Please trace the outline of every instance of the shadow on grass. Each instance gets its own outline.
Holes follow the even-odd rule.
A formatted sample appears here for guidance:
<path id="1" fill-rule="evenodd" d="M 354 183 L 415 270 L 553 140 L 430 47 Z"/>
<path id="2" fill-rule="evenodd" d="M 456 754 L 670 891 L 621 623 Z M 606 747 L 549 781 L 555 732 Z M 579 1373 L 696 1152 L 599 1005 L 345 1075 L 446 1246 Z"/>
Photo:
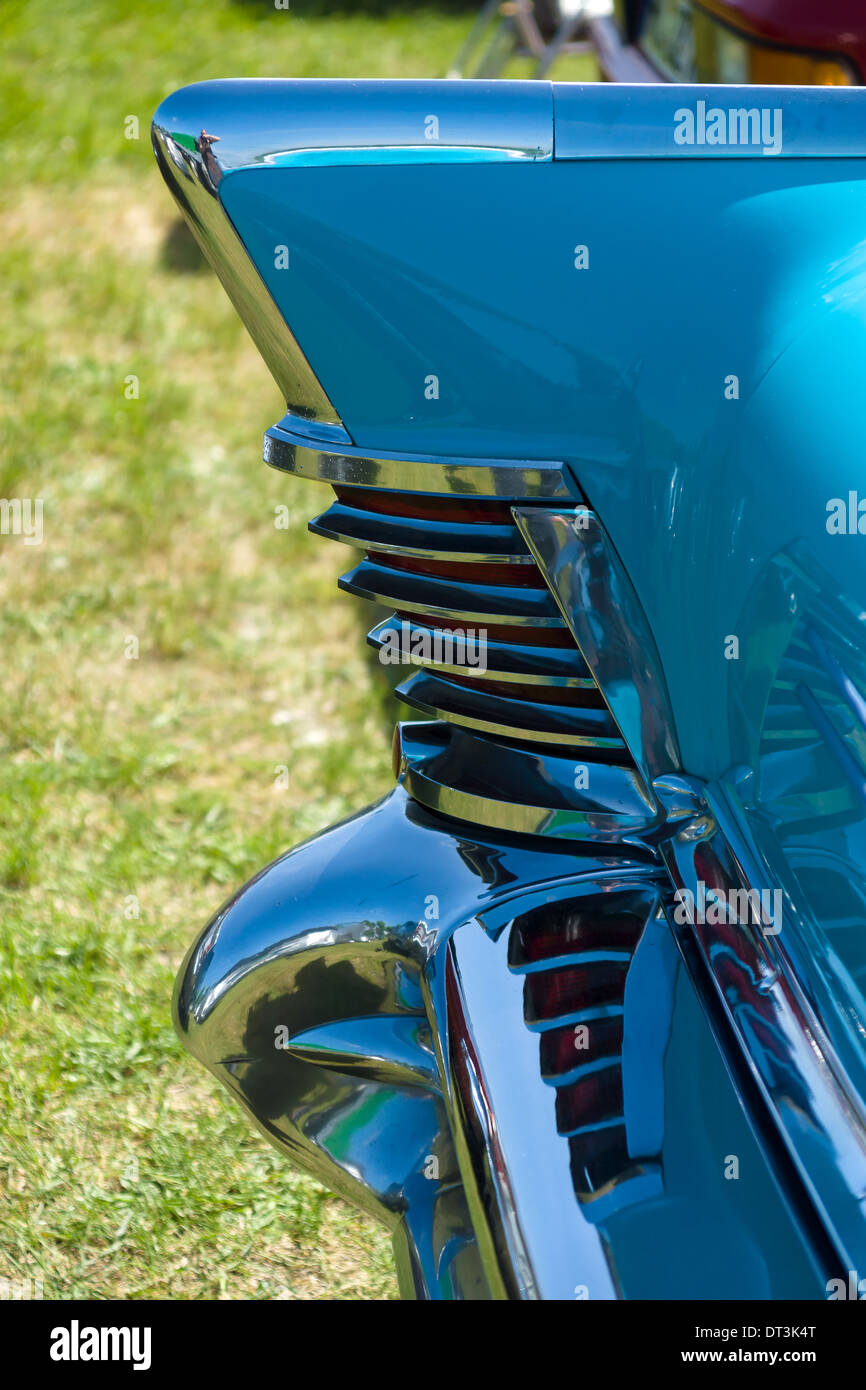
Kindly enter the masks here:
<path id="1" fill-rule="evenodd" d="M 160 253 L 160 263 L 163 268 L 172 272 L 186 274 L 197 274 L 203 271 L 211 271 L 208 263 L 184 220 L 178 216 L 171 224 L 164 238 Z"/>

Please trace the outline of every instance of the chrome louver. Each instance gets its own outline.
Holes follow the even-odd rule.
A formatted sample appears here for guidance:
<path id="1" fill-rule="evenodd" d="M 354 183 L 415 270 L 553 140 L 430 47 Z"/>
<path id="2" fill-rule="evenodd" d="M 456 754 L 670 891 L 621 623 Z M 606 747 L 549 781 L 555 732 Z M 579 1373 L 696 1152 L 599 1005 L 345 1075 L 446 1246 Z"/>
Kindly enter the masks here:
<path id="1" fill-rule="evenodd" d="M 315 532 L 334 535 L 365 550 L 365 559 L 340 579 L 342 589 L 394 609 L 394 619 L 375 628 L 370 640 L 381 649 L 395 621 L 407 650 L 433 653 L 416 661 L 424 668 L 397 689 L 403 701 L 432 716 L 483 732 L 535 742 L 589 747 L 622 752 L 624 747 L 595 684 L 578 652 L 553 598 L 511 518 L 509 504 L 493 499 L 472 500 L 373 495 L 369 501 L 353 491 L 353 515 L 347 519 L 346 493 L 338 489 L 338 503 L 310 525 Z M 483 634 L 486 663 L 483 672 L 471 664 L 436 660 L 436 637 L 458 630 L 458 656 L 467 644 L 459 634 L 470 628 Z M 449 536 L 441 536 L 441 521 L 463 515 L 468 519 L 447 521 Z M 417 542 L 424 536 L 428 545 L 422 552 Z M 419 530 L 409 531 L 410 519 Z"/>
<path id="2" fill-rule="evenodd" d="M 363 458 L 357 450 L 337 455 L 312 451 L 280 425 L 265 436 L 265 459 L 275 467 L 331 483 L 336 500 L 308 524 L 313 533 L 354 546 L 364 557 L 338 580 L 344 591 L 393 610 L 367 636 L 384 661 L 397 648 L 401 664 L 418 668 L 396 687 L 398 698 L 431 720 L 400 725 L 396 733 L 395 770 L 414 798 L 435 810 L 489 827 L 572 838 L 615 839 L 648 830 L 657 812 L 613 718 L 515 518 L 516 509 L 544 509 L 570 492 L 556 464 L 487 461 Z M 472 662 L 482 642 L 484 663 Z"/>

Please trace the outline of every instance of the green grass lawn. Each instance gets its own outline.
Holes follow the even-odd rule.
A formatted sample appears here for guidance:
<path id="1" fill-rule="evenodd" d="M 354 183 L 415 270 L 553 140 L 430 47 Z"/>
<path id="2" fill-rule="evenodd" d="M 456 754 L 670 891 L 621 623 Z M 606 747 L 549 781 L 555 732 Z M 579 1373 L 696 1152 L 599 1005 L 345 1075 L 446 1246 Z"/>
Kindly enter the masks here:
<path id="1" fill-rule="evenodd" d="M 261 463 L 261 432 L 283 412 L 278 393 L 219 286 L 180 225 L 149 148 L 149 115 L 167 93 L 189 81 L 229 75 L 436 76 L 444 72 L 471 20 L 471 7 L 293 4 L 290 11 L 241 0 L 84 0 L 74 6 L 35 0 L 0 8 L 0 128 L 5 156 L 0 195 L 0 313 L 4 327 L 0 381 L 0 498 L 43 499 L 43 543 L 0 534 L 0 1280 L 41 1277 L 46 1298 L 395 1297 L 388 1238 L 273 1152 L 212 1080 L 182 1052 L 169 1021 L 172 981 L 188 943 L 227 894 L 277 854 L 390 787 L 390 703 L 361 642 L 364 614 L 334 587 L 347 555 L 306 533 L 306 519 L 328 504 L 323 488 L 276 474 Z M 291 508 L 291 527 L 275 529 L 275 507 Z M 277 769 L 290 766 L 290 787 L 278 789 Z M 138 400 L 124 395 L 128 377 L 138 378 Z M 140 139 L 124 138 L 136 115 Z"/>

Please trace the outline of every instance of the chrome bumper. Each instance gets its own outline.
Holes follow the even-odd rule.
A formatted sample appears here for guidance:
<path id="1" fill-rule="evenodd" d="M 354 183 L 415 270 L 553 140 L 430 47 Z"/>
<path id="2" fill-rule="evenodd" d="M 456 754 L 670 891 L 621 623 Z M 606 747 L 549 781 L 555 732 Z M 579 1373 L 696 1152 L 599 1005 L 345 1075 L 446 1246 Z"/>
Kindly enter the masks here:
<path id="1" fill-rule="evenodd" d="M 579 1174 L 565 1115 L 556 1123 L 557 1091 L 539 1060 L 539 1039 L 559 1031 L 613 1023 L 623 1012 L 617 980 L 632 968 L 624 934 L 583 1009 L 546 1001 L 563 959 L 522 960 L 515 920 L 562 901 L 587 902 L 613 919 L 622 905 L 648 920 L 658 913 L 659 871 L 644 854 L 579 857 L 559 847 L 477 836 L 424 810 L 398 787 L 389 797 L 277 860 L 236 895 L 206 928 L 190 952 L 177 983 L 174 1020 L 186 1045 L 238 1098 L 267 1136 L 294 1161 L 391 1228 L 403 1295 L 430 1298 L 571 1298 L 583 1287 L 595 1298 L 615 1295 L 593 1213 L 592 1153 Z M 632 1160 L 626 1145 L 602 1164 L 608 1208 L 614 1191 L 653 1191 L 660 1180 L 645 1156 Z M 615 1059 L 608 1067 L 611 1092 L 618 1091 Z"/>
<path id="2" fill-rule="evenodd" d="M 201 934 L 178 977 L 175 1022 L 187 1047 L 228 1087 L 268 1137 L 293 1161 L 390 1228 L 402 1296 L 426 1299 L 576 1299 L 718 1297 L 785 1297 L 804 1291 L 812 1258 L 792 1229 L 731 1083 L 663 914 L 668 878 L 649 848 L 595 847 L 475 830 L 423 808 L 398 787 L 387 798 L 278 859 L 236 895 Z M 733 1153 L 742 1165 L 742 1182 L 724 1182 L 723 1163 Z M 765 1250 L 782 1248 L 785 1258 L 765 1269 Z"/>

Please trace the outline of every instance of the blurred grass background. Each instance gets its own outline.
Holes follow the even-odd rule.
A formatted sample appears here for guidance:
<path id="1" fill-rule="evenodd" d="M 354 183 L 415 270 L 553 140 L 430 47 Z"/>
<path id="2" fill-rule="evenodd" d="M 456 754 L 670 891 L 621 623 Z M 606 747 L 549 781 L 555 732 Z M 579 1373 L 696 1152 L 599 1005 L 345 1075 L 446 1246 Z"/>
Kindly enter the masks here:
<path id="1" fill-rule="evenodd" d="M 262 431 L 284 411 L 277 391 L 228 301 L 177 218 L 150 151 L 149 116 L 167 93 L 188 82 L 222 76 L 438 76 L 446 71 L 475 13 L 474 4 L 294 3 L 287 12 L 264 0 L 7 1 L 0 10 L 0 130 L 6 162 L 0 192 L 0 313 L 4 327 L 0 384 L 0 498 L 43 498 L 43 543 L 0 534 L 0 1279 L 42 1278 L 46 1298 L 388 1298 L 397 1295 L 387 1237 L 273 1152 L 211 1078 L 181 1052 L 168 1013 L 174 976 L 190 940 L 228 893 L 278 853 L 389 789 L 392 709 L 362 646 L 363 614 L 334 587 L 346 555 L 306 534 L 306 520 L 328 504 L 319 486 L 279 475 L 260 463 Z M 277 507 L 289 506 L 290 527 L 275 528 Z M 128 377 L 138 377 L 139 399 L 125 397 Z M 139 118 L 139 139 L 126 139 L 130 115 Z M 289 788 L 278 788 L 280 766 L 289 766 Z"/>

